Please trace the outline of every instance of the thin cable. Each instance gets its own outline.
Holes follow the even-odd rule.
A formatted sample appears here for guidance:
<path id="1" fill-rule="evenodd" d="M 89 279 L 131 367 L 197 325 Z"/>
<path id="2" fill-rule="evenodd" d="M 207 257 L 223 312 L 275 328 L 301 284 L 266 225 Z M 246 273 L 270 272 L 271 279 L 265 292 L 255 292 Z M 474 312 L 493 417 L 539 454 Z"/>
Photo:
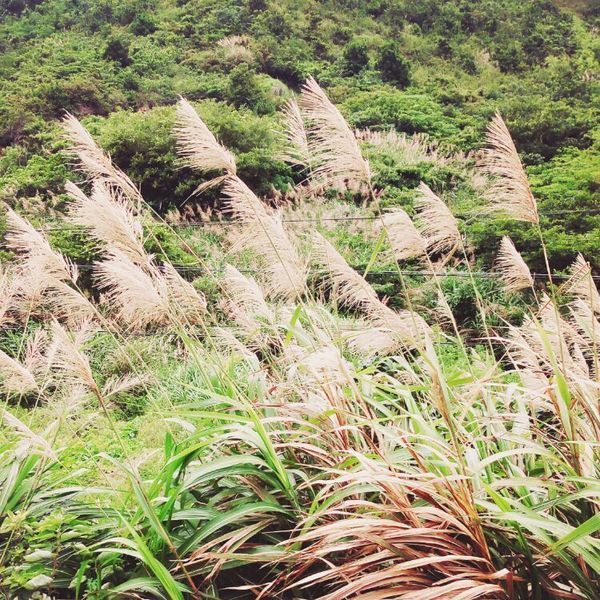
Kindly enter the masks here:
<path id="1" fill-rule="evenodd" d="M 326 217 L 315 219 L 307 219 L 297 218 L 283 219 L 282 223 L 310 223 L 333 222 L 372 221 L 378 220 L 379 216 Z M 201 228 L 211 226 L 241 226 L 242 224 L 237 221 L 213 220 L 208 220 L 204 221 L 199 221 L 176 223 L 169 223 L 167 226 L 177 228 Z M 579 215 L 600 215 L 600 208 L 596 209 L 567 209 L 540 213 L 540 216 Z M 84 230 L 85 227 L 73 224 L 63 224 L 59 225 L 48 225 L 36 229 L 43 232 L 52 231 Z M 471 217 L 476 213 L 456 213 L 455 216 L 459 218 L 466 218 Z M 144 226 L 165 226 L 164 224 L 156 222 L 157 223 L 145 223 Z"/>
<path id="2" fill-rule="evenodd" d="M 158 336 L 162 336 L 166 337 L 179 335 L 174 331 L 168 333 L 157 331 L 147 331 L 143 332 L 137 331 L 133 331 L 122 335 L 124 340 L 132 338 L 154 338 Z M 6 333 L 10 332 L 19 333 L 23 333 L 28 329 L 22 326 L 4 326 L 0 328 L 0 333 Z M 483 338 L 475 337 L 475 338 L 462 340 L 468 344 L 466 345 L 475 346 L 485 344 Z M 346 327 L 339 327 L 335 330 L 340 333 L 360 333 L 361 329 Z M 113 331 L 106 329 L 95 329 L 95 333 L 99 334 L 114 335 Z M 457 345 L 457 342 L 446 340 L 441 340 L 434 342 L 439 345 Z M 220 328 L 233 331 L 240 331 L 234 326 L 218 325 Z M 511 329 L 507 326 L 494 326 L 493 330 L 506 330 Z M 47 331 L 50 329 L 39 322 L 40 327 L 38 328 Z M 201 333 L 197 330 L 196 333 Z"/>
<path id="3" fill-rule="evenodd" d="M 462 271 L 442 272 L 437 272 L 425 270 L 400 270 L 400 274 L 409 276 L 422 277 L 430 277 L 437 276 L 441 278 L 449 277 L 464 278 L 469 278 L 471 275 L 467 272 Z M 214 271 L 200 265 L 189 265 L 170 263 L 180 273 L 214 273 Z M 366 278 L 375 278 L 379 276 L 389 277 L 390 276 L 398 275 L 398 270 L 385 270 L 381 271 L 369 271 Z M 472 275 L 482 279 L 489 279 L 496 280 L 501 278 L 501 275 L 497 273 L 481 271 L 473 271 Z M 74 263 L 74 266 L 81 270 L 91 270 L 97 265 L 93 263 Z M 549 274 L 544 272 L 538 273 L 531 274 L 534 279 L 541 280 L 546 280 L 550 278 Z M 238 269 L 241 273 L 253 275 L 261 274 L 261 271 L 256 269 L 242 269 Z M 552 274 L 552 279 L 563 280 L 570 279 L 570 275 Z M 348 265 L 353 269 L 357 271 L 365 270 L 366 265 Z M 595 281 L 600 281 L 600 275 L 589 275 Z"/>

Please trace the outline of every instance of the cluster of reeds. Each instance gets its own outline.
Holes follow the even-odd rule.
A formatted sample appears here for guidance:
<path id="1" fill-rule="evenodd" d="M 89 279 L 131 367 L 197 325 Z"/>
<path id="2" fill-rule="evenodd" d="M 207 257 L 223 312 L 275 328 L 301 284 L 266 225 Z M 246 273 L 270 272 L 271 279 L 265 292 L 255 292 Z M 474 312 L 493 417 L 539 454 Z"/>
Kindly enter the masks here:
<path id="1" fill-rule="evenodd" d="M 588 264 L 579 256 L 562 291 L 572 300 L 564 307 L 539 288 L 510 239 L 503 239 L 496 267 L 509 292 L 530 294 L 532 310 L 521 325 L 509 325 L 505 335 L 489 330 L 485 342 L 502 356 L 498 361 L 483 343 L 476 352 L 462 343 L 454 315 L 439 288 L 442 325 L 429 323 L 409 304 L 402 311 L 391 308 L 321 233 L 299 237 L 237 175 L 234 155 L 217 140 L 187 101 L 179 101 L 175 134 L 183 161 L 210 177 L 200 190 L 221 185 L 226 212 L 240 225 L 229 255 L 250 252 L 261 272 L 255 280 L 230 263 L 221 271 L 197 257 L 219 288 L 219 301 L 214 306 L 177 268 L 146 253 L 156 219 L 129 178 L 115 166 L 74 117 L 65 118 L 65 130 L 86 181 L 82 188 L 69 183 L 69 223 L 86 230 L 98 246 L 92 289 L 81 289 L 78 270 L 23 218 L 9 210 L 6 242 L 16 257 L 2 272 L 2 326 L 22 331 L 22 345 L 12 354 L 0 352 L 5 442 L 0 448 L 0 571 L 14 592 L 18 573 L 35 563 L 37 571 L 22 586 L 57 598 L 74 597 L 405 599 L 418 600 L 494 598 L 597 598 L 600 593 L 600 556 L 597 467 L 600 420 L 598 355 L 600 299 Z M 289 159 L 304 168 L 313 186 L 348 186 L 376 204 L 369 165 L 362 155 L 358 138 L 312 78 L 288 109 Z M 398 261 L 421 259 L 436 279 L 451 256 L 471 268 L 460 224 L 444 201 L 422 183 L 414 219 L 399 209 L 380 214 L 381 247 Z M 480 168 L 491 177 L 490 205 L 539 228 L 536 202 L 503 119 L 494 117 Z M 124 349 L 133 335 L 170 335 L 164 347 L 195 374 L 175 381 L 157 377 L 134 350 L 125 357 L 130 366 L 121 378 L 102 381 L 95 369 L 90 341 L 99 330 Z M 89 457 L 99 466 L 94 487 L 68 485 L 77 476 L 63 467 L 59 433 L 85 405 L 97 408 L 114 436 L 114 452 Z M 158 466 L 142 477 L 140 457 L 130 456 L 117 425 L 112 398 L 134 386 L 146 390 L 156 417 L 167 429 Z M 56 419 L 37 432 L 12 408 L 24 400 L 56 408 Z M 57 536 L 32 537 L 32 523 L 59 512 L 71 515 Z M 461 360 L 450 365 L 443 360 L 443 342 L 460 348 Z M 180 401 L 172 403 L 169 385 L 178 388 Z M 10 551 L 18 543 L 27 546 L 27 555 Z M 480 296 L 477 307 L 484 315 L 488 308 Z"/>

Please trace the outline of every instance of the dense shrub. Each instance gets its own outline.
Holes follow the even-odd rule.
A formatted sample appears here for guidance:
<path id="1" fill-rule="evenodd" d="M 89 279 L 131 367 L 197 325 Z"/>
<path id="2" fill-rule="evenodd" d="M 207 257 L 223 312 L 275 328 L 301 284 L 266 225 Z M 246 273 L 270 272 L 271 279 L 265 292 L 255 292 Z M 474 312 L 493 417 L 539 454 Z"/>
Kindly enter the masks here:
<path id="1" fill-rule="evenodd" d="M 393 83 L 402 88 L 407 87 L 410 83 L 410 65 L 406 58 L 401 54 L 401 50 L 399 46 L 396 42 L 390 41 L 385 43 L 380 52 L 376 65 L 384 81 Z"/>
<path id="2" fill-rule="evenodd" d="M 444 114 L 443 107 L 429 96 L 410 92 L 403 92 L 388 88 L 384 88 L 376 90 L 358 93 L 349 98 L 344 104 L 350 121 L 355 127 L 366 128 L 386 129 L 393 128 L 401 132 L 412 133 L 427 133 L 438 139 L 452 140 L 458 133 L 458 127 Z"/>
<path id="3" fill-rule="evenodd" d="M 357 75 L 369 65 L 369 59 L 368 46 L 364 40 L 360 39 L 355 39 L 345 46 L 343 56 L 343 70 L 345 74 L 352 75 Z"/>

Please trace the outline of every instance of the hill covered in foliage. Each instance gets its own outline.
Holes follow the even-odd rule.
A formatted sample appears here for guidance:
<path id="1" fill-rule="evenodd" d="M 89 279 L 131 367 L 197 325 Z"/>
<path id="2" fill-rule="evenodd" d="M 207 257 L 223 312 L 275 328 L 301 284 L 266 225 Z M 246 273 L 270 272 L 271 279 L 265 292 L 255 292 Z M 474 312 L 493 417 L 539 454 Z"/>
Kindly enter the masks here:
<path id="1" fill-rule="evenodd" d="M 316 78 L 355 128 L 420 134 L 455 151 L 470 152 L 480 146 L 485 125 L 497 110 L 504 116 L 529 171 L 547 226 L 550 250 L 557 266 L 566 266 L 576 251 L 598 248 L 600 223 L 599 202 L 598 64 L 600 44 L 596 35 L 599 10 L 594 2 L 570 2 L 499 0 L 437 2 L 433 0 L 324 1 L 198 0 L 186 2 L 167 0 L 142 1 L 4 0 L 0 28 L 0 185 L 3 200 L 23 202 L 41 212 L 61 205 L 63 181 L 74 176 L 66 155 L 55 152 L 63 147 L 56 123 L 66 110 L 81 118 L 118 163 L 140 187 L 146 200 L 161 211 L 182 204 L 202 179 L 178 164 L 172 137 L 173 105 L 179 94 L 197 103 L 202 117 L 238 158 L 239 172 L 255 191 L 267 195 L 287 189 L 302 176 L 280 160 L 279 108 L 309 75 Z M 385 149 L 370 157 L 386 205 L 411 206 L 414 188 L 423 180 L 459 207 L 472 204 L 475 195 L 455 170 L 416 160 L 409 164 Z M 501 227 L 476 224 L 472 233 L 475 243 L 499 238 Z M 542 267 L 538 245 L 523 232 L 518 240 L 535 267 Z M 217 202 L 217 192 L 203 197 L 205 203 Z"/>

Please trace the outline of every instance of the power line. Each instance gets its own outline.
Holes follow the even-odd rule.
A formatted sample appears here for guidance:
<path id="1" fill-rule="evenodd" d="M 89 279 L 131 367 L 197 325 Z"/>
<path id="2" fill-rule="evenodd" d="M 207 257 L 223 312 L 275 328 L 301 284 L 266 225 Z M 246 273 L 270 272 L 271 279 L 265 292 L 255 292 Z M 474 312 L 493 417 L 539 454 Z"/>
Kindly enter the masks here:
<path id="1" fill-rule="evenodd" d="M 132 331 L 126 332 L 101 328 L 95 328 L 92 333 L 99 334 L 107 334 L 117 338 L 148 338 L 162 336 L 168 337 L 177 335 L 177 332 L 173 331 L 166 333 L 163 331 Z M 473 347 L 482 345 L 487 343 L 486 338 L 476 337 L 471 338 L 463 338 L 462 343 Z M 1 326 L 0 333 L 6 333 L 10 332 L 19 333 L 24 333 L 28 330 L 26 326 Z M 364 330 L 348 327 L 337 327 L 333 333 L 348 334 L 354 333 L 359 334 Z M 239 332 L 241 328 L 229 325 L 217 324 L 212 327 Z M 43 323 L 36 321 L 29 322 L 34 325 L 31 329 L 41 329 L 45 331 L 50 331 Z M 458 345 L 458 338 L 456 341 L 448 340 L 437 340 L 436 345 Z M 509 330 L 508 326 L 495 326 L 490 329 L 497 330 Z M 211 332 L 209 328 L 208 335 L 203 337 L 211 337 Z"/>
<path id="2" fill-rule="evenodd" d="M 143 224 L 146 226 L 164 226 L 174 228 L 200 228 L 214 226 L 243 226 L 244 224 L 238 221 L 214 219 L 214 220 L 199 221 L 172 223 L 164 223 L 156 222 Z M 311 219 L 298 218 L 282 219 L 282 223 L 311 223 L 334 222 L 371 221 L 381 220 L 381 216 L 376 215 L 370 216 L 327 217 Z M 596 209 L 567 209 L 555 211 L 538 213 L 542 216 L 579 215 L 600 215 L 600 208 Z M 45 232 L 50 231 L 85 230 L 85 227 L 74 224 L 62 224 L 45 226 L 36 229 L 39 231 Z M 473 217 L 475 213 L 456 213 L 455 216 L 461 218 Z"/>
<path id="3" fill-rule="evenodd" d="M 400 269 L 398 270 L 368 271 L 365 277 L 389 276 L 400 275 L 420 277 L 431 277 L 436 276 L 442 279 L 448 277 L 464 278 L 497 279 L 501 278 L 500 274 L 491 272 L 479 271 L 462 271 L 440 272 L 425 270 Z M 219 272 L 220 268 L 210 269 L 201 265 L 177 264 L 170 264 L 178 271 L 184 273 L 208 273 Z M 97 264 L 101 264 L 101 260 L 97 263 L 74 263 L 74 266 L 81 270 L 92 270 Z M 549 273 L 531 273 L 533 278 L 539 280 L 546 280 L 550 279 Z M 241 269 L 237 269 L 242 273 L 252 275 L 257 275 L 261 273 L 259 269 Z M 571 275 L 556 274 L 551 274 L 552 280 L 568 280 Z M 364 271 L 367 267 L 367 265 L 348 265 L 357 272 Z M 589 275 L 595 281 L 600 281 L 600 275 Z"/>

